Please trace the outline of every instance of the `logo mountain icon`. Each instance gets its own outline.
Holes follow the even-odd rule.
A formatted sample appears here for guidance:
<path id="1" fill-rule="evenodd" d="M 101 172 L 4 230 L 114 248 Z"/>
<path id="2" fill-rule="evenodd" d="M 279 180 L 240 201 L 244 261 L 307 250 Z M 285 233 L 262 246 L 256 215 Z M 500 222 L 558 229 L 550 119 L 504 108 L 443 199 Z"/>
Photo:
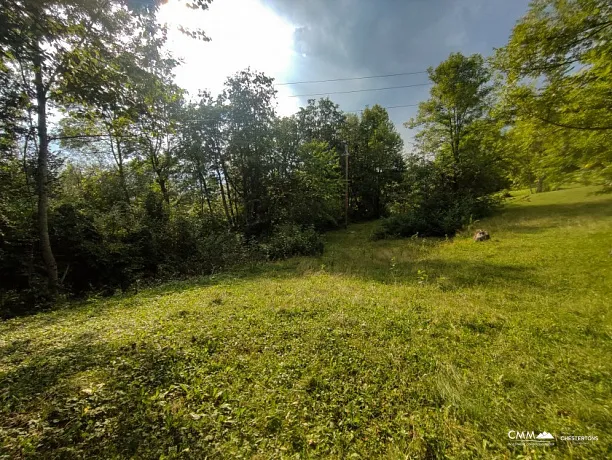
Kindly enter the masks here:
<path id="1" fill-rule="evenodd" d="M 541 432 L 536 438 L 536 439 L 543 440 L 550 440 L 554 439 L 554 436 L 551 434 L 547 432 Z"/>

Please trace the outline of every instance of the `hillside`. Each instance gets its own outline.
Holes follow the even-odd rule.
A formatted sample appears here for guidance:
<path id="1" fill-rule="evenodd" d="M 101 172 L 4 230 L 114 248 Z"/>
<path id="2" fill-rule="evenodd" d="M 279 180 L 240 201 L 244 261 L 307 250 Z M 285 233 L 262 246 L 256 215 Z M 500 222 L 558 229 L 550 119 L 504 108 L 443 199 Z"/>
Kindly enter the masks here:
<path id="1" fill-rule="evenodd" d="M 0 324 L 0 457 L 269 458 L 323 457 L 330 458 L 505 458 L 522 452 L 528 458 L 603 458 L 611 454 L 612 412 L 612 255 L 612 197 L 591 188 L 575 188 L 529 196 L 520 193 L 496 216 L 473 225 L 490 231 L 492 240 L 475 244 L 467 231 L 450 240 L 421 239 L 369 241 L 375 222 L 328 234 L 324 256 L 258 265 L 242 271 L 208 277 L 196 282 L 170 284 L 128 296 L 92 300 Z M 555 447 L 508 448 L 508 430 L 550 432 L 557 438 Z M 560 434 L 598 436 L 599 440 L 580 445 L 559 441 Z"/>

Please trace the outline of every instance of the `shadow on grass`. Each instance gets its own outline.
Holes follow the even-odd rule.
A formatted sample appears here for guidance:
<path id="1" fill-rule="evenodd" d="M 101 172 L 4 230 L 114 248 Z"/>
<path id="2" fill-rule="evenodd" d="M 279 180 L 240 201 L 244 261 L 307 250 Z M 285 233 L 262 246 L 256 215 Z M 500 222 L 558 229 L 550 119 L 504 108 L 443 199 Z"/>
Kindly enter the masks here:
<path id="1" fill-rule="evenodd" d="M 295 276 L 294 267 L 285 263 L 270 263 L 263 262 L 213 275 L 204 275 L 183 280 L 177 280 L 165 281 L 150 285 L 139 291 L 135 289 L 109 297 L 90 298 L 82 300 L 70 300 L 47 310 L 26 314 L 0 321 L 0 334 L 3 329 L 10 330 L 21 326 L 25 327 L 36 328 L 55 325 L 64 321 L 68 321 L 72 324 L 78 324 L 88 321 L 92 318 L 104 315 L 109 310 L 115 308 L 129 308 L 135 304 L 140 304 L 174 294 L 187 292 L 209 287 L 230 286 L 262 278 L 288 279 Z"/>
<path id="2" fill-rule="evenodd" d="M 110 458 L 118 455 L 130 457 L 142 450 L 162 452 L 170 446 L 186 443 L 198 436 L 198 432 L 188 423 L 176 423 L 169 426 L 167 422 L 171 412 L 159 407 L 159 402 L 154 396 L 160 391 L 178 387 L 182 381 L 181 369 L 187 366 L 205 366 L 208 355 L 195 355 L 180 348 L 173 348 L 154 343 L 136 343 L 119 346 L 102 343 L 91 343 L 91 334 L 85 333 L 77 336 L 66 345 L 35 350 L 35 358 L 12 370 L 0 372 L 0 453 L 5 452 L 11 458 L 73 458 L 74 452 L 87 452 L 88 456 Z M 4 358 L 26 345 L 13 343 L 12 348 L 2 350 Z M 31 436 L 35 444 L 11 442 L 16 439 Z M 180 389 L 173 397 L 181 399 Z M 27 452 L 23 450 L 23 445 L 28 446 Z"/>
<path id="3" fill-rule="evenodd" d="M 612 196 L 605 199 L 601 199 L 595 202 L 582 202 L 563 204 L 539 204 L 535 203 L 527 205 L 504 207 L 500 215 L 507 218 L 516 219 L 515 225 L 520 226 L 524 224 L 524 219 L 535 218 L 539 219 L 560 217 L 569 218 L 599 218 L 610 217 L 612 214 Z"/>
<path id="4" fill-rule="evenodd" d="M 583 202 L 563 204 L 533 204 L 517 206 L 507 206 L 496 216 L 491 220 L 491 224 L 495 225 L 497 219 L 502 219 L 502 227 L 504 231 L 519 234 L 536 234 L 568 224 L 572 220 L 582 220 L 586 219 L 593 220 L 608 218 L 612 215 L 612 198 L 601 199 L 596 202 Z"/>
<path id="5" fill-rule="evenodd" d="M 319 273 L 331 274 L 358 280 L 383 284 L 397 284 L 409 286 L 436 285 L 443 291 L 451 291 L 476 287 L 497 287 L 504 286 L 519 290 L 538 289 L 539 284 L 534 267 L 520 265 L 497 264 L 484 261 L 450 261 L 438 258 L 421 258 L 417 260 L 398 260 L 393 267 L 390 260 L 379 258 L 364 261 L 359 254 L 339 252 L 333 255 L 333 262 L 327 254 L 317 258 L 297 258 L 279 263 L 259 264 L 243 270 L 193 280 L 167 283 L 136 294 L 117 296 L 100 302 L 71 304 L 57 311 L 28 318 L 23 324 L 22 331 L 28 329 L 33 333 L 46 327 L 64 324 L 74 328 L 95 318 L 108 315 L 111 309 L 123 310 L 151 303 L 151 308 L 155 308 L 155 302 L 164 296 L 180 295 L 210 287 L 235 287 L 245 283 L 253 283 L 262 280 L 279 282 L 301 279 Z M 0 359 L 13 353 L 28 354 L 39 350 L 29 350 L 30 344 L 27 340 L 22 342 L 13 341 L 0 349 Z M 83 336 L 81 343 L 87 344 L 89 340 Z M 62 356 L 59 363 L 66 361 Z M 79 364 L 86 365 L 87 359 Z M 431 242 L 432 249 L 437 243 Z M 21 326 L 15 324 L 10 329 Z"/>
<path id="6" fill-rule="evenodd" d="M 397 261 L 390 260 L 397 251 L 397 240 L 385 240 L 375 243 L 364 240 L 353 246 L 347 246 L 343 243 L 337 244 L 342 235 L 335 234 L 336 242 L 328 247 L 321 257 L 299 257 L 280 262 L 259 263 L 243 268 L 211 276 L 205 276 L 194 279 L 168 282 L 137 292 L 132 292 L 94 301 L 71 302 L 51 312 L 24 319 L 24 327 L 37 329 L 65 322 L 75 325 L 106 314 L 114 308 L 125 309 L 156 301 L 161 298 L 207 288 L 232 287 L 261 280 L 276 281 L 295 280 L 317 273 L 325 273 L 384 284 L 420 285 L 440 281 L 444 290 L 452 290 L 477 286 L 512 285 L 519 289 L 538 288 L 537 275 L 532 267 L 493 263 L 485 261 L 451 261 L 432 257 L 444 240 L 428 238 L 424 248 L 421 240 L 402 240 L 398 243 L 403 245 Z M 352 239 L 358 240 L 360 235 L 351 234 Z"/>
<path id="7" fill-rule="evenodd" d="M 446 290 L 450 290 L 480 286 L 493 286 L 510 285 L 519 289 L 530 289 L 537 288 L 537 280 L 534 268 L 523 265 L 496 264 L 481 261 L 477 262 L 468 261 L 452 262 L 441 259 L 425 259 L 415 262 L 397 262 L 393 265 L 388 261 L 373 261 L 367 265 L 361 264 L 354 265 L 337 263 L 326 269 L 329 273 L 349 276 L 369 281 L 373 281 L 385 284 L 420 285 L 428 284 L 433 282 L 442 283 L 441 287 Z"/>

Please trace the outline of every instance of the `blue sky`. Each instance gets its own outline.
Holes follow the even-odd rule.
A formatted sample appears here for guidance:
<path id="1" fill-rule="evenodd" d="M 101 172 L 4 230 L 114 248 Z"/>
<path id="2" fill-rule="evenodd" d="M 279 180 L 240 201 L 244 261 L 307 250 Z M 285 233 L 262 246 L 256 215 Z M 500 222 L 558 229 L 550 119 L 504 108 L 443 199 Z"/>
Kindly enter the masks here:
<path id="1" fill-rule="evenodd" d="M 169 34 L 169 49 L 185 61 L 175 76 L 178 83 L 196 96 L 198 89 L 208 89 L 215 93 L 221 90 L 224 79 L 231 74 L 248 66 L 274 77 L 279 82 L 328 79 L 426 70 L 430 66 L 435 66 L 453 52 L 491 54 L 494 48 L 505 45 L 514 24 L 527 10 L 529 0 L 214 0 L 208 12 L 194 12 L 173 0 L 160 10 L 160 21 L 203 28 L 213 41 L 207 43 L 194 41 L 174 30 Z M 278 87 L 278 111 L 285 116 L 294 112 L 309 98 L 290 97 L 297 94 L 330 92 L 415 84 L 427 82 L 427 75 L 410 75 L 375 79 L 284 86 Z M 386 106 L 414 104 L 427 98 L 427 86 L 382 91 L 329 95 L 343 110 L 352 111 L 377 103 Z M 389 109 L 390 115 L 405 141 L 410 142 L 413 133 L 401 125 L 416 113 L 416 107 Z"/>

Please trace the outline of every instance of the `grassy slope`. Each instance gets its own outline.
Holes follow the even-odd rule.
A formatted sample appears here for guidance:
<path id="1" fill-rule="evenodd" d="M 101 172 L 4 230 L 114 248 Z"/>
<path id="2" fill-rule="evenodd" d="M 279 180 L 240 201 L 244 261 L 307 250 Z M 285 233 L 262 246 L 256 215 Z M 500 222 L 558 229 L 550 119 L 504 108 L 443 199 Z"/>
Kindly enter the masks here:
<path id="1" fill-rule="evenodd" d="M 612 323 L 610 312 L 612 285 L 612 196 L 591 194 L 595 189 L 579 188 L 532 196 L 530 202 L 517 198 L 500 215 L 477 224 L 490 231 L 492 241 L 474 244 L 467 234 L 448 241 L 418 240 L 368 241 L 373 224 L 358 225 L 329 235 L 326 253 L 320 258 L 302 258 L 260 266 L 245 272 L 203 279 L 200 283 L 170 285 L 128 297 L 98 300 L 0 324 L 0 452 L 8 456 L 44 456 L 133 457 L 235 458 L 239 457 L 426 458 L 509 458 L 519 454 L 531 458 L 602 458 L 612 455 Z M 510 429 L 599 436 L 599 441 L 580 446 L 558 442 L 556 447 L 509 450 L 507 433 Z"/>

